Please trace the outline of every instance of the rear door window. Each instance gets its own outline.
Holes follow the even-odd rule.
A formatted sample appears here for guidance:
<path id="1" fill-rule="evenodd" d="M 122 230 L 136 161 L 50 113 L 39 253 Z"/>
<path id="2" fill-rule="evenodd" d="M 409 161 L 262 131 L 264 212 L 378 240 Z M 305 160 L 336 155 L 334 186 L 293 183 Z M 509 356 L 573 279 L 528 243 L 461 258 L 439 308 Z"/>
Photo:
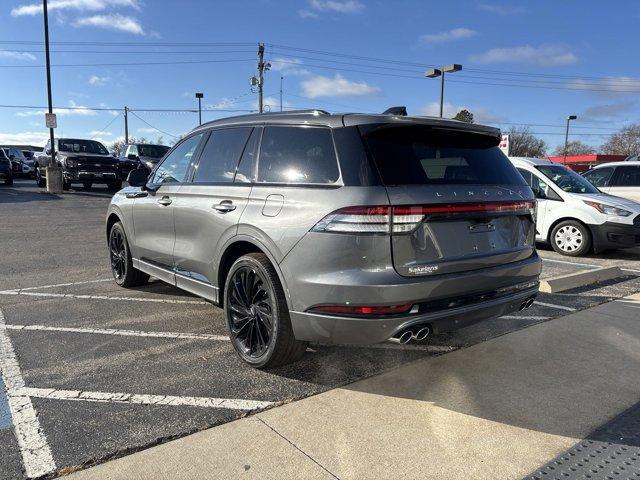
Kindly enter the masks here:
<path id="1" fill-rule="evenodd" d="M 613 172 L 613 167 L 605 167 L 603 168 L 595 169 L 587 172 L 583 175 L 588 181 L 596 187 L 601 188 L 607 186 Z"/>
<path id="2" fill-rule="evenodd" d="M 236 172 L 237 166 L 248 138 L 251 132 L 251 127 L 243 127 L 239 128 L 231 128 L 216 130 L 212 131 L 202 152 L 198 166 L 195 170 L 194 183 L 233 183 Z"/>
<path id="3" fill-rule="evenodd" d="M 640 167 L 632 166 L 620 166 L 616 168 L 616 174 L 610 186 L 640 186 Z"/>
<path id="4" fill-rule="evenodd" d="M 192 136 L 183 141 L 172 150 L 170 154 L 165 157 L 163 162 L 158 166 L 154 172 L 151 184 L 178 183 L 185 181 L 186 174 L 193 159 L 193 157 L 204 134 L 200 133 Z"/>
<path id="5" fill-rule="evenodd" d="M 307 184 L 331 184 L 336 182 L 340 176 L 331 132 L 329 128 L 315 127 L 265 127 L 260 149 L 260 155 L 258 163 L 258 183 Z"/>
<path id="6" fill-rule="evenodd" d="M 425 184 L 436 185 L 459 184 L 509 185 L 526 185 L 522 178 L 507 158 L 498 147 L 498 138 L 481 134 L 439 129 L 422 126 L 394 127 L 381 126 L 370 130 L 363 135 L 384 183 L 388 185 L 406 185 Z"/>

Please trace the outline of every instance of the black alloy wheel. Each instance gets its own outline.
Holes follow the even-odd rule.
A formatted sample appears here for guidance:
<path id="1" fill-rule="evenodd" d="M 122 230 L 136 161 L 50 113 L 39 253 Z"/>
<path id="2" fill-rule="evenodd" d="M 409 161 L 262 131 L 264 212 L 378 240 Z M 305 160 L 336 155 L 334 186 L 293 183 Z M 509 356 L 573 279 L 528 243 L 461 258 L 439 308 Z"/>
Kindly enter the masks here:
<path id="1" fill-rule="evenodd" d="M 124 236 L 120 228 L 113 228 L 111 231 L 109 243 L 110 251 L 111 268 L 115 280 L 119 283 L 126 277 L 127 269 L 127 253 Z"/>

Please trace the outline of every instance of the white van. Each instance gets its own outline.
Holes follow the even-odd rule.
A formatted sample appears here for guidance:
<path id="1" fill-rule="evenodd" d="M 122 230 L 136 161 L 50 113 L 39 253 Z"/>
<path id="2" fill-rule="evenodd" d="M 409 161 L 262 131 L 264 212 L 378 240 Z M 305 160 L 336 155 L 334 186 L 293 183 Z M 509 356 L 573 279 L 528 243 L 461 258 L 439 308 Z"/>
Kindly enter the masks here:
<path id="1" fill-rule="evenodd" d="M 550 243 L 554 250 L 560 254 L 572 256 L 584 255 L 591 251 L 595 253 L 608 249 L 625 248 L 640 246 L 640 203 L 603 193 L 578 174 L 567 167 L 544 159 L 514 157 L 510 157 L 511 161 L 532 188 L 538 202 L 536 233 L 536 241 Z"/>
<path id="2" fill-rule="evenodd" d="M 626 160 L 628 161 L 606 163 L 597 166 L 582 175 L 592 183 L 592 184 L 605 193 L 621 197 L 640 202 L 640 161 L 636 160 Z"/>

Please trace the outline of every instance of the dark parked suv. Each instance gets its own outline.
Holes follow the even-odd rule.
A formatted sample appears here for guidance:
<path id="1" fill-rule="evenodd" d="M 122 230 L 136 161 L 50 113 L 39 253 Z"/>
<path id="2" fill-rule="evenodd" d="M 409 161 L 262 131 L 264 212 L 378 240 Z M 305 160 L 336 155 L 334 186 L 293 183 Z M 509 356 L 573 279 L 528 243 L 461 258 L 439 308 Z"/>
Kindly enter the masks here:
<path id="1" fill-rule="evenodd" d="M 255 367 L 270 367 L 294 361 L 304 353 L 307 342 L 366 344 L 387 341 L 424 340 L 429 334 L 447 331 L 528 307 L 536 296 L 541 263 L 534 246 L 536 204 L 531 190 L 498 147 L 500 132 L 493 128 L 436 118 L 351 114 L 332 115 L 316 110 L 243 116 L 214 121 L 193 130 L 170 151 L 147 177 L 143 169 L 130 172 L 128 186 L 113 197 L 107 216 L 107 232 L 113 276 L 118 284 L 127 288 L 146 282 L 151 275 L 223 306 L 232 344 L 243 359 Z"/>
<path id="2" fill-rule="evenodd" d="M 90 188 L 94 183 L 105 184 L 112 190 L 120 190 L 122 183 L 119 160 L 110 155 L 107 149 L 99 142 L 92 140 L 61 138 L 55 140 L 55 152 L 56 156 L 55 163 L 61 166 L 63 170 L 63 189 L 68 190 L 72 184 L 77 183 L 83 184 L 84 188 Z M 45 167 L 51 165 L 51 145 L 49 140 L 44 150 L 44 155 L 38 157 L 36 168 L 36 179 L 39 187 L 46 187 L 46 175 Z"/>
<path id="3" fill-rule="evenodd" d="M 12 163 L 5 153 L 3 149 L 0 148 L 0 178 L 4 183 L 6 185 L 13 185 L 13 172 Z"/>

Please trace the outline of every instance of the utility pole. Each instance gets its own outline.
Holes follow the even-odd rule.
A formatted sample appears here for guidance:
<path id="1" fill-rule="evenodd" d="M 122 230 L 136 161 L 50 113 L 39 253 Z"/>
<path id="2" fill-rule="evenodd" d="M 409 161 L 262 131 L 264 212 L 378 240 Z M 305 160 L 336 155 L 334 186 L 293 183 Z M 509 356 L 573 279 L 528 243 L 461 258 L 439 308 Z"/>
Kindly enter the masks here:
<path id="1" fill-rule="evenodd" d="M 263 105 L 263 96 L 264 76 L 264 72 L 269 70 L 271 66 L 270 63 L 264 63 L 264 43 L 258 43 L 258 87 L 259 99 L 258 103 L 259 109 L 259 113 L 263 113 L 264 110 Z"/>
<path id="2" fill-rule="evenodd" d="M 128 144 L 129 142 L 128 127 L 128 108 L 126 105 L 124 108 L 124 116 L 125 136 L 125 144 Z"/>
<path id="3" fill-rule="evenodd" d="M 284 78 L 281 74 L 280 79 L 280 112 L 284 111 L 283 110 L 283 78 Z"/>
<path id="4" fill-rule="evenodd" d="M 563 164 L 567 165 L 566 164 L 566 161 L 568 145 L 569 125 L 569 121 L 577 119 L 577 115 L 568 115 L 566 121 L 566 126 L 565 139 Z"/>
<path id="5" fill-rule="evenodd" d="M 61 193 L 63 185 L 62 170 L 56 163 L 56 155 L 55 146 L 54 129 L 52 125 L 50 128 L 50 139 L 51 145 L 49 154 L 51 159 L 49 166 L 45 167 L 47 186 L 47 191 L 51 193 Z M 49 116 L 53 116 L 51 75 L 50 60 L 49 35 L 48 18 L 48 11 L 47 0 L 43 0 L 44 33 L 45 39 L 46 78 L 47 80 L 48 109 Z"/>

